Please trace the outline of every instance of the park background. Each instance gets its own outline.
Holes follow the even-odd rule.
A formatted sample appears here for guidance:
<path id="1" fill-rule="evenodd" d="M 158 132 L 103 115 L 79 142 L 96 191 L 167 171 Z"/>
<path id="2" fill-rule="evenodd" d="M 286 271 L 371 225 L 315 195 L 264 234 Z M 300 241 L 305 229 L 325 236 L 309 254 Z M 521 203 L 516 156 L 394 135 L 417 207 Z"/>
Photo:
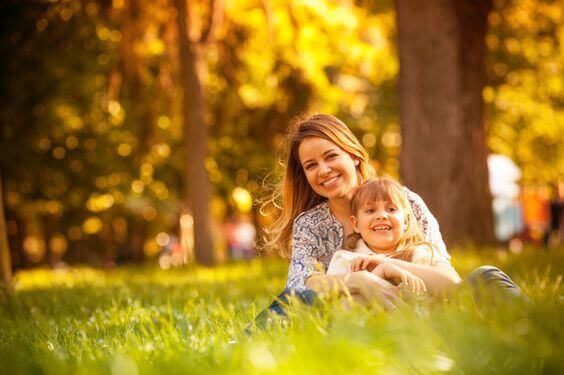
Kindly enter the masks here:
<path id="1" fill-rule="evenodd" d="M 287 264 L 275 258 L 238 263 L 229 260 L 255 257 L 266 227 L 277 213 L 275 204 L 265 202 L 281 175 L 280 156 L 285 130 L 294 116 L 330 112 L 348 124 L 368 151 L 379 174 L 398 178 L 423 198 L 437 218 L 461 274 L 484 262 L 507 266 L 531 294 L 542 300 L 547 322 L 561 322 L 549 300 L 560 302 L 562 228 L 553 227 L 561 206 L 564 180 L 563 3 L 557 0 L 435 1 L 226 1 L 108 0 L 104 1 L 4 1 L 0 6 L 0 125 L 0 171 L 1 175 L 0 246 L 5 293 L 2 301 L 4 350 L 8 353 L 20 351 L 28 357 L 14 361 L 16 368 L 33 371 L 90 366 L 103 372 L 122 365 L 130 369 L 159 369 L 149 349 L 130 354 L 140 339 L 146 346 L 148 331 L 164 339 L 149 345 L 173 357 L 180 353 L 213 370 L 228 356 L 245 359 L 229 363 L 228 369 L 276 370 L 281 360 L 268 339 L 235 352 L 227 345 L 217 352 L 210 348 L 242 327 L 283 287 Z M 561 365 L 555 350 L 562 338 L 552 325 L 521 330 L 536 340 L 552 331 L 545 346 L 514 362 L 515 368 L 541 372 Z M 501 368 L 486 359 L 512 345 L 493 342 L 485 360 L 466 363 L 443 351 L 427 370 Z M 200 331 L 216 332 L 195 340 L 192 318 L 199 313 L 208 316 Z M 124 326 L 114 338 L 100 338 L 100 332 L 115 324 Z M 24 332 L 23 322 L 37 315 L 38 333 Z M 119 321 L 127 305 L 138 322 Z M 238 316 L 230 329 L 220 334 L 222 321 Z M 305 327 L 318 333 L 328 327 L 318 322 Z M 165 327 L 158 326 L 153 315 L 167 315 Z M 61 332 L 70 318 L 78 331 Z M 120 335 L 132 328 L 131 338 L 122 342 Z M 460 340 L 468 344 L 467 332 L 459 329 Z M 285 338 L 295 345 L 307 336 Z M 68 292 L 68 306 L 56 303 Z M 90 322 L 91 333 L 76 333 Z M 493 331 L 484 323 L 475 332 Z M 363 335 L 355 330 L 349 342 Z M 175 352 L 171 341 L 184 349 Z"/>

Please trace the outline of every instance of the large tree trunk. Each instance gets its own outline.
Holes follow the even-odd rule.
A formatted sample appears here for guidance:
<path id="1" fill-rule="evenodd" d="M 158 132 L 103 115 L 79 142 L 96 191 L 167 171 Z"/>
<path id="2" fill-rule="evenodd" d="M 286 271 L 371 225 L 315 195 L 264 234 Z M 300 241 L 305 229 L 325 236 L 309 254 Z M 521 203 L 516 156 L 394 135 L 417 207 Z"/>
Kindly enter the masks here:
<path id="1" fill-rule="evenodd" d="M 2 277 L 4 284 L 10 292 L 12 288 L 12 269 L 9 245 L 8 244 L 8 239 L 7 228 L 5 219 L 4 202 L 2 187 L 2 176 L 0 172 L 0 262 Z"/>
<path id="2" fill-rule="evenodd" d="M 191 41 L 187 22 L 191 19 L 187 0 L 175 0 L 178 12 L 177 21 L 179 33 L 179 62 L 182 88 L 184 92 L 183 99 L 185 162 L 186 171 L 185 176 L 185 183 L 187 206 L 191 209 L 194 221 L 194 251 L 196 259 L 200 264 L 211 265 L 215 264 L 214 250 L 211 232 L 211 218 L 209 209 L 210 189 L 209 177 L 204 165 L 207 148 L 207 128 L 204 120 L 205 108 L 204 94 L 198 69 L 202 67 L 202 56 L 196 49 L 195 43 Z"/>
<path id="3" fill-rule="evenodd" d="M 442 233 L 449 244 L 470 240 L 478 244 L 494 243 L 493 220 L 488 182 L 487 155 L 482 96 L 481 95 L 485 82 L 485 41 L 488 14 L 491 8 L 491 0 L 396 0 L 398 18 L 400 71 L 399 81 L 400 95 L 400 116 L 403 142 L 400 158 L 402 178 L 408 187 L 421 195 L 439 221 Z"/>

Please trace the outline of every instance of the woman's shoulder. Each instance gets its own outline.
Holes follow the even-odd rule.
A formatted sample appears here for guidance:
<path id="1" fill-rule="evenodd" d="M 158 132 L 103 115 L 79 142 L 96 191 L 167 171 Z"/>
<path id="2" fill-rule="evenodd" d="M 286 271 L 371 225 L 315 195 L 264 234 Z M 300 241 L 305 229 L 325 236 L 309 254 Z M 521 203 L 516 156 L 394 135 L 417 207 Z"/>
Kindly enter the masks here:
<path id="1" fill-rule="evenodd" d="M 403 190 L 405 195 L 409 202 L 413 205 L 425 205 L 423 200 L 420 195 L 412 191 L 408 188 L 405 186 L 403 186 Z"/>
<path id="2" fill-rule="evenodd" d="M 427 206 L 421 196 L 404 186 L 403 188 L 406 197 L 411 206 L 411 207 L 416 218 L 422 225 L 422 229 L 426 234 L 428 225 L 427 222 L 431 214 Z"/>

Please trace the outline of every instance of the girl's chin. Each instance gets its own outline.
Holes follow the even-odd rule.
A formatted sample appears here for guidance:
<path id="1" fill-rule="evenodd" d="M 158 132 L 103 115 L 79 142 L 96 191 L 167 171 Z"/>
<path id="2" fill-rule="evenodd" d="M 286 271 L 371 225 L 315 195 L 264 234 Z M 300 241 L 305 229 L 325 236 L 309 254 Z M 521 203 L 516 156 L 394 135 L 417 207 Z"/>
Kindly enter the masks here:
<path id="1" fill-rule="evenodd" d="M 376 239 L 365 241 L 369 247 L 373 249 L 377 249 L 380 251 L 385 252 L 389 252 L 389 248 L 393 250 L 394 246 L 394 241 L 391 240 L 381 239 L 376 238 Z"/>

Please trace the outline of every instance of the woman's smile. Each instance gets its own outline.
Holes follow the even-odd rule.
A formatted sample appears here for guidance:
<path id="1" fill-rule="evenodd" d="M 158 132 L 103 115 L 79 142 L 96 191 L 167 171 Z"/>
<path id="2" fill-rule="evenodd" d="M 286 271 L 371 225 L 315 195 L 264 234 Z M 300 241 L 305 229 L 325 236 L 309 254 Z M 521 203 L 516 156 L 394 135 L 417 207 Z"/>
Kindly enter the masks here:
<path id="1" fill-rule="evenodd" d="M 325 187 L 330 187 L 334 186 L 337 182 L 340 176 L 338 175 L 333 177 L 332 177 L 322 182 L 321 185 Z"/>

